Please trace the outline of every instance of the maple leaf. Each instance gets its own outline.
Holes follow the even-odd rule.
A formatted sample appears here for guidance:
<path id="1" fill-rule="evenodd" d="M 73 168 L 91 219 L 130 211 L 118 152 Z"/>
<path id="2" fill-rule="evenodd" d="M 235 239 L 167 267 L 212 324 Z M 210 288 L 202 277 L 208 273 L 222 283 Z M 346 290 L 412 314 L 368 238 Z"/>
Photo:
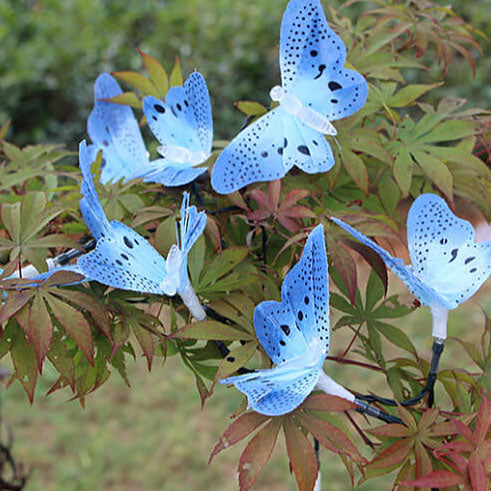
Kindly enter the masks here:
<path id="1" fill-rule="evenodd" d="M 487 437 L 491 419 L 491 405 L 487 397 L 483 396 L 475 421 L 474 431 L 460 420 L 451 420 L 458 432 L 459 437 L 433 450 L 433 455 L 453 470 L 439 470 L 430 472 L 414 480 L 403 483 L 408 486 L 421 487 L 436 487 L 440 488 L 459 485 L 463 485 L 465 490 L 484 491 L 489 488 L 490 481 L 486 469 L 489 465 L 491 446 L 491 440 Z"/>
<path id="2" fill-rule="evenodd" d="M 258 189 L 252 190 L 248 195 L 258 203 L 259 207 L 253 211 L 249 210 L 247 216 L 249 220 L 260 224 L 272 218 L 277 221 L 290 232 L 295 233 L 301 228 L 303 224 L 301 220 L 305 218 L 316 218 L 316 215 L 309 209 L 303 206 L 295 206 L 300 200 L 310 195 L 308 191 L 304 189 L 295 189 L 289 192 L 280 203 L 281 185 L 282 185 L 279 179 L 268 184 L 268 194 Z"/>

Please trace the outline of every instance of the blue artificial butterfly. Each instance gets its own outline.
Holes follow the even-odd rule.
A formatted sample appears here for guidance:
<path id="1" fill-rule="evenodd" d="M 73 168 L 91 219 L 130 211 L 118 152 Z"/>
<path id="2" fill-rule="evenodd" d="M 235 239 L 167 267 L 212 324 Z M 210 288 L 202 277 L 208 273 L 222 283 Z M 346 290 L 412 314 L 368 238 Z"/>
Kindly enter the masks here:
<path id="1" fill-rule="evenodd" d="M 181 220 L 177 238 L 178 244 L 172 246 L 166 260 L 144 238 L 127 226 L 117 221 L 108 222 L 96 193 L 91 172 L 92 161 L 85 142 L 81 141 L 79 152 L 80 167 L 83 175 L 82 188 L 83 197 L 80 203 L 81 211 L 86 223 L 97 242 L 95 250 L 80 257 L 77 264 L 86 277 L 112 287 L 143 293 L 150 293 L 173 296 L 178 293 L 195 318 L 202 320 L 206 316 L 189 282 L 187 271 L 187 256 L 193 245 L 206 228 L 206 214 L 202 212 L 198 213 L 195 206 L 189 206 L 189 194 L 185 192 L 181 210 Z"/>
<path id="2" fill-rule="evenodd" d="M 189 183 L 207 171 L 207 167 L 196 167 L 206 161 L 211 155 L 213 136 L 213 126 L 210 99 L 205 79 L 199 72 L 194 72 L 186 80 L 183 85 L 170 88 L 166 95 L 164 102 L 148 95 L 144 100 L 143 109 L 149 126 L 161 145 L 156 149 L 164 158 L 151 163 L 150 170 L 143 175 L 145 182 L 159 182 L 169 186 L 177 186 Z"/>
<path id="3" fill-rule="evenodd" d="M 355 71 L 344 68 L 346 60 L 346 48 L 340 37 L 328 26 L 320 0 L 290 0 L 283 17 L 280 40 L 280 63 L 282 86 L 273 87 L 270 95 L 274 101 L 278 101 L 280 105 L 240 132 L 223 151 L 215 163 L 211 178 L 212 187 L 219 193 L 230 193 L 252 182 L 273 180 L 283 177 L 294 165 L 310 174 L 329 171 L 335 164 L 332 149 L 323 134 L 335 136 L 336 132 L 330 121 L 346 117 L 358 111 L 365 103 L 369 91 L 365 78 Z"/>
<path id="4" fill-rule="evenodd" d="M 322 367 L 328 351 L 330 334 L 329 315 L 329 290 L 328 269 L 323 228 L 320 224 L 311 233 L 307 239 L 301 259 L 286 276 L 281 289 L 281 302 L 271 301 L 261 302 L 254 311 L 254 324 L 257 337 L 276 367 L 220 380 L 222 384 L 233 384 L 248 397 L 249 406 L 259 413 L 271 416 L 278 416 L 292 411 L 301 404 L 319 382 L 319 379 L 328 379 L 329 392 L 353 401 L 354 397 L 324 374 Z"/>
<path id="5" fill-rule="evenodd" d="M 101 176 L 101 183 L 113 181 L 143 178 L 144 182 L 154 182 L 169 186 L 179 186 L 189 183 L 208 170 L 194 167 L 207 159 L 211 153 L 213 132 L 210 101 L 206 83 L 202 75 L 196 72 L 189 76 L 182 87 L 172 87 L 166 97 L 167 104 L 150 97 L 145 98 L 144 109 L 150 126 L 162 144 L 159 151 L 166 153 L 165 157 L 151 162 L 136 119 L 131 109 L 127 106 L 105 101 L 123 93 L 116 80 L 105 72 L 97 78 L 94 88 L 95 104 L 88 120 L 88 133 L 94 144 L 88 147 L 92 160 L 100 149 L 103 153 L 103 162 Z M 167 106 L 169 117 L 164 115 Z M 182 107 L 180 111 L 174 107 Z"/>
<path id="6" fill-rule="evenodd" d="M 407 218 L 407 233 L 409 250 L 412 266 L 406 266 L 401 259 L 395 258 L 373 241 L 349 225 L 336 218 L 330 218 L 360 241 L 378 253 L 387 265 L 400 278 L 423 305 L 429 306 L 433 315 L 433 338 L 445 340 L 448 310 L 453 309 L 473 295 L 487 279 L 491 271 L 491 241 L 475 243 L 473 226 L 467 221 L 455 216 L 442 198 L 434 194 L 428 193 L 419 196 L 412 205 Z"/>

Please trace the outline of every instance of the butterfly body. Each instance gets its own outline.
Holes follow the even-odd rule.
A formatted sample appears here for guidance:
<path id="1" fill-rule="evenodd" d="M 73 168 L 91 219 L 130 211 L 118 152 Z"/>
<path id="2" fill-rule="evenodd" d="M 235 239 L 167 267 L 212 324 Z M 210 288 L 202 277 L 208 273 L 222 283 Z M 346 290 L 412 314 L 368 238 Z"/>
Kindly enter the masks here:
<path id="1" fill-rule="evenodd" d="M 219 156 L 214 166 L 210 182 L 217 193 L 230 193 L 253 182 L 274 180 L 283 177 L 294 165 L 308 173 L 326 172 L 333 167 L 335 162 L 331 147 L 324 135 L 334 136 L 338 133 L 331 122 L 351 115 L 364 105 L 368 92 L 368 86 L 362 75 L 344 67 L 346 60 L 346 49 L 343 42 L 328 25 L 319 0 L 290 0 L 282 20 L 280 47 L 281 86 L 274 87 L 269 95 L 281 104 L 251 124 L 234 138 Z"/>
<path id="2" fill-rule="evenodd" d="M 329 291 L 326 253 L 324 239 L 323 226 L 319 225 L 309 235 L 300 261 L 292 268 L 286 276 L 281 289 L 281 302 L 273 301 L 264 301 L 257 306 L 254 313 L 254 326 L 258 340 L 276 367 L 221 380 L 220 383 L 232 383 L 241 391 L 247 395 L 249 406 L 261 414 L 276 416 L 290 412 L 300 405 L 317 384 L 320 378 L 328 377 L 323 373 L 322 368 L 329 346 Z M 336 385 L 332 380 L 331 389 Z M 345 393 L 337 391 L 336 395 Z"/>

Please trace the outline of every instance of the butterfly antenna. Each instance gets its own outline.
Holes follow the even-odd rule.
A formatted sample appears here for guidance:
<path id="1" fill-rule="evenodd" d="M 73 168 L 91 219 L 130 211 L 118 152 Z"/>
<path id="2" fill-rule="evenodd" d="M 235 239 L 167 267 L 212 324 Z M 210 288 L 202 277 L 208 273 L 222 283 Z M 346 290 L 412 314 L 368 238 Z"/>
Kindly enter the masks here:
<path id="1" fill-rule="evenodd" d="M 342 149 L 340 144 L 337 138 L 334 136 L 333 138 L 339 150 L 341 151 L 341 149 Z"/>

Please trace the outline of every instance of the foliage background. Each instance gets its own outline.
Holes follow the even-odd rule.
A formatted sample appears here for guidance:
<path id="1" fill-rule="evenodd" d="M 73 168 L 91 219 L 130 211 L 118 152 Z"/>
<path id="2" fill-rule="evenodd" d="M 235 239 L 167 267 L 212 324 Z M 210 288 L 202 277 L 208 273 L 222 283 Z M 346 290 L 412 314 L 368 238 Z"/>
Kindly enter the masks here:
<path id="1" fill-rule="evenodd" d="M 65 142 L 72 151 L 85 133 L 85 124 L 92 102 L 92 83 L 101 71 L 128 69 L 141 70 L 141 60 L 133 48 L 137 46 L 171 67 L 174 54 L 178 54 L 186 72 L 196 66 L 204 73 L 211 88 L 217 139 L 227 138 L 242 124 L 243 116 L 233 109 L 233 101 L 252 98 L 267 103 L 268 88 L 278 81 L 277 51 L 279 26 L 285 2 L 209 0 L 139 1 L 122 0 L 118 2 L 45 0 L 19 0 L 0 3 L 0 123 L 12 118 L 13 124 L 9 139 L 14 143 Z M 197 487 L 207 483 L 221 489 L 235 489 L 235 467 L 240 449 L 236 448 L 219 457 L 210 469 L 204 466 L 206 457 L 226 423 L 226 418 L 237 405 L 240 396 L 222 389 L 202 415 L 192 377 L 173 359 L 163 371 L 157 364 L 151 376 L 145 373 L 142 361 L 129 372 L 135 388 L 128 391 L 116 377 L 111 378 L 110 389 L 101 391 L 89 399 L 84 415 L 76 404 L 63 404 L 66 394 L 60 393 L 47 400 L 41 397 L 30 409 L 18 385 L 3 395 L 4 415 L 16 430 L 19 458 L 37 467 L 27 489 L 140 489 L 161 489 L 162 472 L 167 475 L 169 489 L 175 489 L 176 478 Z M 478 58 L 476 78 L 472 79 L 464 59 L 455 58 L 444 86 L 432 92 L 425 101 L 438 100 L 445 95 L 469 98 L 469 106 L 490 107 L 491 89 L 485 82 L 491 67 L 491 59 Z M 452 3 L 455 10 L 475 27 L 489 33 L 491 29 L 491 11 L 481 2 L 470 3 L 461 0 Z M 267 467 L 256 489 L 283 489 L 288 464 L 284 456 Z M 420 323 L 419 312 L 411 316 L 407 331 L 414 332 L 414 343 L 429 350 L 428 319 Z M 345 489 L 346 475 L 333 457 L 324 468 L 332 489 Z M 413 83 L 433 83 L 440 78 L 442 68 L 424 58 L 430 69 L 426 72 L 416 71 L 407 78 Z M 454 356 L 464 359 L 458 347 L 450 343 L 441 366 L 448 369 Z M 463 336 L 470 342 L 478 340 L 465 322 L 457 323 L 454 317 L 453 335 L 457 334 L 457 325 L 466 326 Z M 334 354 L 346 343 L 340 334 L 333 338 Z M 56 378 L 50 373 L 38 390 L 42 394 Z M 362 390 L 372 374 L 363 373 L 356 382 Z M 343 373 L 351 373 L 337 366 L 333 377 L 343 383 Z M 464 320 L 472 309 L 468 307 L 457 314 Z M 196 448 L 188 443 L 196 434 Z M 294 479 L 290 478 L 289 487 L 295 489 Z M 351 8 L 358 14 L 361 7 L 356 5 Z"/>
<path id="2" fill-rule="evenodd" d="M 205 76 L 210 87 L 217 139 L 230 138 L 230 128 L 240 128 L 243 118 L 233 107 L 233 102 L 253 97 L 264 103 L 268 102 L 268 89 L 278 82 L 279 74 L 277 55 L 280 22 L 285 2 L 254 0 L 231 2 L 227 0 L 119 0 L 115 2 L 95 0 L 8 0 L 0 4 L 0 122 L 12 118 L 13 143 L 68 142 L 69 148 L 74 150 L 85 131 L 86 120 L 92 104 L 92 86 L 97 75 L 103 71 L 142 69 L 141 60 L 134 48 L 138 47 L 156 58 L 170 69 L 174 55 L 179 55 L 183 65 L 188 72 L 197 67 Z M 469 107 L 489 107 L 491 102 L 491 87 L 487 81 L 491 68 L 491 57 L 481 57 L 474 51 L 478 61 L 476 78 L 471 78 L 468 65 L 462 57 L 456 57 L 443 87 L 430 94 L 437 101 L 443 96 L 463 97 L 469 99 Z M 456 12 L 477 29 L 491 35 L 491 10 L 481 1 L 454 0 L 451 4 Z M 411 83 L 434 83 L 440 79 L 442 71 L 429 53 L 422 61 L 430 67 L 427 73 L 417 70 L 408 78 Z M 368 5 L 354 5 L 346 11 L 355 19 Z M 328 3 L 335 7 L 341 4 L 341 0 L 333 0 Z M 490 46 L 480 39 L 485 52 Z"/>

